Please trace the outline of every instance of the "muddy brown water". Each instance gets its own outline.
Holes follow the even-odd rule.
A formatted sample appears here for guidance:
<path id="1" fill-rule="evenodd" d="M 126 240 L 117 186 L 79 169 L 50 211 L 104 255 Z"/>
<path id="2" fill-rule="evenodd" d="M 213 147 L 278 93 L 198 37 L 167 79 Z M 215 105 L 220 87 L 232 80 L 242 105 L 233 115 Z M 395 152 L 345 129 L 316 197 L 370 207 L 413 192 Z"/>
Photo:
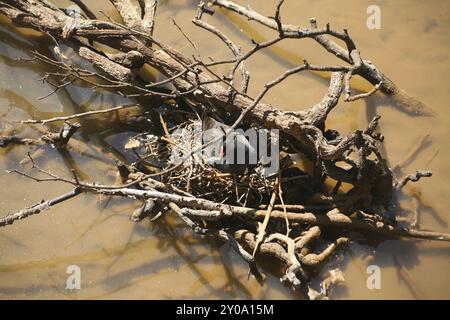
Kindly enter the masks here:
<path id="1" fill-rule="evenodd" d="M 82 196 L 59 205 L 46 213 L 20 221 L 0 230 L 0 299 L 21 298 L 37 299 L 50 298 L 76 299 L 155 298 L 236 298 L 289 299 L 297 297 L 281 285 L 277 277 L 269 275 L 265 285 L 260 287 L 254 279 L 247 280 L 247 266 L 229 248 L 194 236 L 170 215 L 163 223 L 150 224 L 147 220 L 138 224 L 131 223 L 127 217 L 138 204 L 130 201 L 101 199 L 91 196 Z M 419 168 L 433 170 L 433 177 L 407 188 L 410 197 L 401 200 L 403 207 L 418 208 L 420 226 L 449 233 L 450 181 L 448 138 L 450 131 L 450 114 L 448 110 L 450 71 L 450 2 L 401 0 L 395 1 L 328 1 L 287 1 L 282 13 L 285 22 L 306 25 L 310 17 L 316 17 L 319 23 L 330 22 L 334 28 L 348 28 L 364 58 L 370 59 L 400 86 L 433 108 L 438 115 L 433 118 L 416 118 L 406 115 L 394 108 L 388 99 L 378 96 L 352 103 L 341 102 L 330 116 L 327 125 L 344 133 L 364 127 L 375 114 L 381 115 L 381 129 L 385 137 L 385 152 L 391 164 L 397 164 L 418 140 L 428 134 L 429 142 L 406 168 L 406 173 Z M 450 248 L 448 244 L 423 241 L 396 241 L 384 241 L 376 248 L 354 244 L 338 259 L 333 259 L 324 270 L 340 266 L 346 277 L 346 287 L 333 292 L 334 299 L 379 299 L 450 298 Z M 18 126 L 13 120 L 64 115 L 128 102 L 117 94 L 105 92 L 93 92 L 87 88 L 71 87 L 41 100 L 52 88 L 39 80 L 48 69 L 44 64 L 18 61 L 18 57 L 31 58 L 30 50 L 46 50 L 50 43 L 42 36 L 25 30 L 21 36 L 1 16 L 0 38 L 0 130 L 7 133 L 13 126 L 20 135 L 37 135 L 32 129 Z M 61 154 L 52 150 L 38 160 L 40 165 L 62 175 L 67 174 L 67 168 L 73 165 L 87 179 L 112 183 L 115 177 L 109 169 L 111 155 L 121 156 L 119 151 L 130 132 L 119 132 L 110 124 L 102 128 L 84 128 L 75 136 L 100 148 L 99 160 L 75 153 Z M 192 25 L 196 1 L 165 1 L 159 3 L 155 36 L 187 54 L 195 52 L 171 22 L 172 16 L 196 44 L 203 57 L 228 58 L 228 52 L 218 40 Z M 27 206 L 43 198 L 48 199 L 71 189 L 66 185 L 38 183 L 4 172 L 19 167 L 18 163 L 26 154 L 28 147 L 0 148 L 0 210 L 2 214 Z M 316 64 L 335 61 L 310 40 L 299 41 L 289 41 L 258 55 L 247 65 L 252 74 L 250 93 L 255 95 L 261 86 L 295 64 L 301 63 L 303 57 Z M 307 73 L 294 76 L 267 96 L 266 101 L 291 110 L 301 109 L 318 101 L 327 88 L 327 80 L 318 75 Z M 218 13 L 210 21 L 233 38 L 245 48 L 249 47 L 248 34 L 259 40 L 274 35 L 263 28 L 233 15 Z M 375 3 L 381 7 L 381 30 L 369 30 L 366 26 L 367 6 Z M 65 290 L 68 265 L 78 265 L 81 269 L 81 290 Z M 381 269 L 381 290 L 369 290 L 366 285 L 368 264 L 378 265 Z M 244 1 L 267 16 L 273 14 L 274 4 L 269 1 Z M 118 17 L 107 1 L 86 1 L 97 11 L 102 10 L 114 17 Z M 355 80 L 354 86 L 363 90 L 369 88 L 365 81 Z M 66 2 L 58 1 L 59 6 L 68 6 Z"/>

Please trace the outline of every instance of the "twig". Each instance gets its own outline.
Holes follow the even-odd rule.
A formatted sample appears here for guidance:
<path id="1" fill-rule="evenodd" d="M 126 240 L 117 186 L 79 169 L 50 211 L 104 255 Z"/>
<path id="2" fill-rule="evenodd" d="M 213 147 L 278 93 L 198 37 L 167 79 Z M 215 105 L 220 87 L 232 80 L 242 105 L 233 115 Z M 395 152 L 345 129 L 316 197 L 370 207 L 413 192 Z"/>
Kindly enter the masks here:
<path id="1" fill-rule="evenodd" d="M 345 101 L 350 102 L 354 101 L 368 97 L 372 95 L 378 91 L 382 83 L 381 82 L 377 84 L 376 84 L 373 89 L 368 92 L 359 94 L 352 96 L 351 96 L 349 91 L 347 92 L 346 93 Z"/>
<path id="2" fill-rule="evenodd" d="M 1 218 L 0 219 L 0 227 L 2 227 L 13 224 L 16 220 L 20 220 L 28 217 L 32 215 L 38 214 L 47 210 L 57 204 L 72 198 L 76 196 L 81 193 L 81 189 L 76 188 L 71 191 L 67 193 L 57 197 L 51 200 L 46 201 L 42 201 L 31 206 L 21 210 L 14 213 L 11 213 Z"/>
<path id="3" fill-rule="evenodd" d="M 279 181 L 278 186 L 278 196 L 280 200 L 283 211 L 285 215 L 286 233 L 285 235 L 288 236 L 291 230 L 289 221 L 287 217 L 287 209 L 283 198 L 282 185 L 282 181 L 280 173 L 279 172 L 279 176 L 278 181 Z"/>
<path id="4" fill-rule="evenodd" d="M 136 105 L 126 105 L 124 106 L 119 106 L 111 108 L 100 110 L 94 110 L 81 113 L 75 114 L 68 116 L 64 116 L 56 117 L 45 119 L 35 119 L 21 120 L 20 123 L 27 124 L 40 124 L 44 125 L 48 123 L 59 121 L 64 121 L 85 117 L 101 114 L 112 112 L 123 109 L 134 107 L 136 107 Z"/>
<path id="5" fill-rule="evenodd" d="M 275 187 L 270 200 L 269 205 L 265 214 L 263 222 L 259 225 L 258 229 L 258 233 L 256 239 L 256 243 L 253 252 L 253 258 L 258 249 L 260 244 L 264 238 L 266 233 L 266 229 L 270 218 L 271 213 L 272 213 L 275 202 L 279 192 L 279 176 L 277 176 L 275 183 Z"/>
<path id="6" fill-rule="evenodd" d="M 420 180 L 421 178 L 426 177 L 431 177 L 433 172 L 429 171 L 416 170 L 416 171 L 414 174 L 410 174 L 401 179 L 396 185 L 396 188 L 399 189 L 403 188 L 409 181 L 414 182 L 416 182 Z"/>
<path id="7" fill-rule="evenodd" d="M 144 13 L 143 15 L 142 22 L 144 27 L 148 30 L 150 35 L 152 36 L 154 31 L 155 21 L 155 17 L 157 6 L 158 0 L 139 0 L 140 3 L 144 2 L 144 6 L 143 7 L 141 3 L 141 7 Z"/>
<path id="8" fill-rule="evenodd" d="M 233 43 L 230 38 L 225 35 L 224 33 L 205 22 L 201 20 L 202 15 L 205 10 L 206 6 L 204 2 L 205 1 L 201 1 L 198 7 L 198 11 L 196 17 L 192 20 L 194 24 L 212 33 L 217 36 L 220 40 L 224 42 L 225 44 L 230 50 L 236 58 L 240 56 L 241 52 L 240 48 Z M 248 72 L 244 63 L 240 63 L 241 82 L 242 80 L 241 87 L 241 91 L 245 94 L 247 91 L 250 79 L 250 73 Z"/>
<path id="9" fill-rule="evenodd" d="M 187 212 L 179 208 L 174 202 L 169 203 L 169 207 L 178 214 L 178 215 L 188 226 L 192 228 L 195 233 L 203 235 L 213 235 L 229 244 L 249 265 L 251 272 L 260 283 L 263 281 L 263 277 L 260 272 L 253 257 L 246 251 L 242 247 L 233 237 L 223 230 L 216 230 L 201 228 L 191 220 L 183 213 Z"/>
<path id="10" fill-rule="evenodd" d="M 15 170 L 8 171 L 14 173 L 16 173 L 34 180 L 38 182 L 49 181 L 59 181 L 71 184 L 78 187 L 84 191 L 107 195 L 127 197 L 142 199 L 157 199 L 165 203 L 173 202 L 179 206 L 207 210 L 217 210 L 221 213 L 220 217 L 230 217 L 234 215 L 246 219 L 259 221 L 263 221 L 267 219 L 267 213 L 271 207 L 266 211 L 249 208 L 226 205 L 208 200 L 192 197 L 181 196 L 153 190 L 141 190 L 111 186 L 82 182 L 61 178 L 47 171 L 40 169 L 39 171 L 50 176 L 49 178 L 37 178 L 25 173 Z M 302 213 L 295 213 L 287 212 L 287 217 L 290 223 L 306 223 L 311 225 L 340 227 L 355 230 L 359 230 L 377 234 L 387 237 L 401 237 L 434 240 L 445 241 L 450 241 L 450 235 L 431 231 L 419 230 L 398 227 L 379 221 L 370 222 L 348 217 L 337 209 L 334 209 L 325 214 L 317 214 L 308 212 Z M 285 221 L 286 216 L 284 212 L 276 211 L 272 210 L 270 214 L 270 218 L 278 220 Z"/>
<path id="11" fill-rule="evenodd" d="M 403 158 L 403 159 L 396 164 L 393 168 L 393 171 L 396 171 L 401 170 L 410 163 L 417 154 L 429 141 L 430 136 L 431 135 L 427 134 L 423 136 L 422 135 L 421 139 L 417 140 L 412 147 Z"/>
<path id="12" fill-rule="evenodd" d="M 200 55 L 197 47 L 193 40 L 189 39 L 191 38 L 187 36 L 187 35 L 177 23 L 175 19 L 173 18 L 171 18 L 172 22 L 174 25 L 179 31 L 183 36 L 189 43 L 191 45 L 198 55 Z"/>

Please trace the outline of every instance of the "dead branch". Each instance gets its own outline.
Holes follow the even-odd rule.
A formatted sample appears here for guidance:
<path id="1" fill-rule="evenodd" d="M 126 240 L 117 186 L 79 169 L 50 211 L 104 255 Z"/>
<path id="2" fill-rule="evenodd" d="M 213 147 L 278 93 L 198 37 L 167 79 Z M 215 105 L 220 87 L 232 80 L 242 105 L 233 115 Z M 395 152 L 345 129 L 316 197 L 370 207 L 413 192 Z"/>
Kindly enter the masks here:
<path id="1" fill-rule="evenodd" d="M 119 106 L 111 108 L 99 110 L 94 110 L 76 114 L 68 116 L 64 116 L 56 117 L 45 119 L 35 119 L 21 120 L 20 122 L 24 124 L 40 124 L 44 125 L 48 123 L 62 121 L 66 121 L 79 118 L 92 116 L 102 114 L 109 113 L 128 108 L 133 108 L 137 106 L 135 105 L 126 105 L 124 106 Z"/>
<path id="2" fill-rule="evenodd" d="M 95 66 L 104 72 L 111 75 L 119 81 L 124 82 L 129 82 L 133 80 L 133 75 L 131 70 L 121 65 L 114 62 L 103 56 L 98 54 L 91 50 L 85 47 L 81 47 L 78 52 L 81 57 L 93 63 L 94 67 Z"/>
<path id="3" fill-rule="evenodd" d="M 257 97 L 253 99 L 236 90 L 231 101 L 227 90 L 220 85 L 224 80 L 211 78 L 210 70 L 202 71 L 191 66 L 198 64 L 206 68 L 206 63 L 192 62 L 175 51 L 143 33 L 114 23 L 92 20 L 78 22 L 74 27 L 70 36 L 82 36 L 124 51 L 139 51 L 145 58 L 146 62 L 150 64 L 172 79 L 172 82 L 179 92 L 175 94 L 162 94 L 131 84 L 135 89 L 139 90 L 141 95 L 157 95 L 169 97 L 175 97 L 184 96 L 189 102 L 195 101 L 206 106 L 214 106 L 215 110 L 222 109 L 232 115 L 239 114 L 232 129 L 245 118 L 249 121 L 261 124 L 265 127 L 278 129 L 292 140 L 310 157 L 319 161 L 330 160 L 321 165 L 326 174 L 335 179 L 342 180 L 345 172 L 335 167 L 331 161 L 347 160 L 342 154 L 354 146 L 355 140 L 359 139 L 371 149 L 376 150 L 372 143 L 373 139 L 367 135 L 356 133 L 349 136 L 336 146 L 329 144 L 327 140 L 316 126 L 322 126 L 328 114 L 336 105 L 343 88 L 342 80 L 345 72 L 353 71 L 360 67 L 358 61 L 353 68 L 342 66 L 316 66 L 307 62 L 286 72 L 266 85 Z M 259 103 L 269 89 L 278 84 L 291 75 L 305 70 L 334 71 L 330 84 L 330 90 L 321 102 L 306 110 L 298 113 L 282 112 L 273 107 Z M 67 35 L 63 31 L 66 24 L 71 22 L 69 18 L 63 14 L 40 5 L 25 3 L 16 4 L 15 11 L 11 12 L 11 6 L 4 6 L 0 9 L 18 23 L 27 25 L 33 28 L 38 24 L 43 27 L 56 38 L 68 39 Z M 137 38 L 150 40 L 162 49 L 155 49 L 144 46 Z M 346 182 L 354 182 L 355 178 L 347 174 Z M 131 85 L 118 81 L 113 87 Z M 127 15 L 124 19 L 128 21 L 136 15 Z M 27 12 L 33 15 L 22 15 L 18 12 Z M 358 175 L 362 175 L 360 168 L 356 167 Z M 338 35 L 347 39 L 346 33 Z M 389 172 L 379 166 L 384 173 Z"/>
<path id="4" fill-rule="evenodd" d="M 205 210 L 205 220 L 228 218 L 235 216 L 240 218 L 258 221 L 262 221 L 266 219 L 267 211 L 250 208 L 233 206 L 227 205 L 204 199 L 173 194 L 152 190 L 141 190 L 126 188 L 119 189 L 112 186 L 108 189 L 107 186 L 61 178 L 47 171 L 45 171 L 36 166 L 40 172 L 50 176 L 49 178 L 38 178 L 13 170 L 10 172 L 15 172 L 39 182 L 44 181 L 60 181 L 74 185 L 82 191 L 114 196 L 127 197 L 144 200 L 149 199 L 157 199 L 165 204 L 174 203 L 181 207 Z M 290 223 L 305 223 L 311 225 L 341 227 L 350 230 L 355 230 L 369 232 L 393 238 L 401 237 L 445 241 L 450 241 L 450 235 L 430 231 L 409 229 L 397 227 L 386 222 L 374 220 L 373 221 L 361 220 L 357 218 L 352 218 L 342 213 L 337 209 L 334 209 L 325 214 L 316 214 L 311 212 L 299 213 L 295 213 L 279 211 L 271 211 L 271 219 L 283 222 L 287 216 Z M 202 217 L 202 211 L 196 211 L 197 218 Z M 188 214 L 192 211 L 185 211 Z"/>
<path id="5" fill-rule="evenodd" d="M 141 130 L 124 145 L 124 149 L 132 150 L 139 159 L 131 163 L 120 163 L 116 166 L 121 184 L 113 185 L 84 181 L 75 175 L 69 179 L 61 177 L 39 167 L 29 153 L 28 158 L 38 175 L 13 169 L 9 171 L 39 182 L 63 182 L 74 187 L 73 191 L 58 198 L 40 203 L 0 219 L 0 227 L 41 212 L 82 192 L 141 200 L 142 206 L 130 215 L 130 220 L 137 222 L 153 215 L 152 222 L 170 209 L 196 234 L 214 237 L 230 245 L 249 265 L 251 272 L 259 281 L 263 280 L 253 256 L 268 256 L 282 262 L 284 267 L 282 281 L 310 296 L 308 285 L 310 270 L 318 269 L 343 245 L 353 240 L 351 230 L 369 236 L 450 241 L 449 234 L 400 227 L 386 215 L 395 189 L 400 189 L 408 182 L 432 175 L 427 171 L 419 171 L 396 182 L 379 148 L 384 138 L 377 130 L 380 117 L 375 117 L 366 128 L 341 136 L 337 131 L 326 128 L 327 117 L 337 105 L 343 93 L 345 102 L 365 98 L 380 91 L 397 99 L 401 110 L 414 115 L 432 115 L 431 111 L 423 104 L 407 95 L 369 61 L 364 59 L 347 30 L 339 31 L 329 26 L 319 28 L 315 19 L 311 19 L 308 29 L 282 22 L 282 0 L 277 1 L 273 17 L 267 17 L 227 0 L 200 1 L 193 23 L 220 39 L 234 56 L 229 60 L 203 62 L 199 49 L 186 32 L 173 20 L 174 24 L 197 52 L 191 59 L 153 37 L 157 1 L 110 0 L 124 21 L 124 25 L 107 16 L 101 21 L 80 1 L 75 1 L 89 18 L 73 18 L 64 11 L 42 0 L 0 0 L 0 13 L 10 18 L 14 24 L 46 33 L 54 43 L 54 59 L 35 51 L 33 61 L 44 63 L 52 68 L 42 79 L 55 88 L 47 96 L 71 85 L 82 83 L 91 87 L 113 90 L 126 97 L 139 99 L 149 97 L 167 104 L 167 113 L 154 110 L 161 128 L 159 133 Z M 247 168 L 244 173 L 223 172 L 200 157 L 205 148 L 231 136 L 234 129 L 245 128 L 278 129 L 284 153 L 294 152 L 307 157 L 313 164 L 312 172 L 305 172 L 294 166 L 289 156 L 275 176 L 263 177 L 260 171 L 262 164 Z M 255 97 L 247 93 L 250 77 L 246 64 L 255 54 L 284 40 L 312 38 L 325 49 L 343 61 L 342 65 L 317 65 L 306 60 L 282 73 L 264 85 Z M 306 71 L 326 72 L 330 77 L 329 87 L 320 102 L 296 112 L 289 112 L 263 102 L 268 92 L 291 76 Z M 276 31 L 275 38 L 256 43 L 246 53 L 226 35 L 203 18 L 205 14 L 213 15 L 215 6 L 231 11 Z M 73 135 L 80 125 L 66 122 L 75 119 L 115 113 L 137 105 L 116 107 L 45 119 L 25 119 L 22 124 L 48 124 L 59 121 L 66 121 L 57 133 L 41 128 L 41 139 L 34 139 L 9 136 L 0 139 L 0 146 L 11 144 L 48 144 L 59 149 L 80 147 Z M 198 122 L 207 116 L 225 120 L 220 124 L 222 132 L 209 141 L 196 146 L 194 139 Z M 367 93 L 352 95 L 350 81 L 355 74 L 367 80 L 375 86 Z M 142 79 L 137 71 L 145 65 L 151 66 L 166 77 L 161 81 L 149 82 Z M 60 44 L 66 45 L 92 66 L 78 65 L 66 56 Z M 327 177 L 337 182 L 332 192 L 324 191 Z M 213 67 L 218 66 L 230 67 L 226 74 L 218 74 Z M 330 228 L 333 232 L 333 238 L 324 242 L 324 233 Z M 173 160 L 174 152 L 182 153 L 182 160 L 177 163 Z M 342 191 L 343 182 L 352 185 L 349 191 Z M 175 130 L 181 130 L 180 139 L 170 135 Z M 322 288 L 326 296 L 333 279 Z M 239 69 L 240 87 L 236 88 L 236 73 Z M 335 40 L 343 41 L 345 48 L 337 44 Z"/>
<path id="6" fill-rule="evenodd" d="M 124 21 L 125 25 L 133 29 L 139 30 L 141 32 L 150 32 L 148 26 L 144 26 L 138 7 L 133 4 L 131 0 L 111 0 L 111 3 L 116 7 Z"/>
<path id="7" fill-rule="evenodd" d="M 240 48 L 239 48 L 223 33 L 219 30 L 215 28 L 211 25 L 201 20 L 202 16 L 206 9 L 206 3 L 202 0 L 199 5 L 196 17 L 192 20 L 194 24 L 208 31 L 217 36 L 220 40 L 224 42 L 225 44 L 230 50 L 237 59 L 240 56 L 241 52 Z M 244 63 L 240 63 L 241 81 L 241 90 L 243 93 L 247 93 L 247 91 L 250 79 L 250 74 L 247 70 Z M 232 76 L 227 76 L 232 78 Z"/>
<path id="8" fill-rule="evenodd" d="M 328 23 L 324 29 L 317 29 L 317 25 L 315 17 L 311 19 L 311 29 L 304 28 L 292 25 L 281 24 L 274 18 L 268 18 L 248 8 L 243 7 L 227 0 L 215 0 L 211 2 L 213 6 L 217 6 L 234 12 L 245 17 L 249 20 L 257 22 L 274 30 L 281 30 L 285 33 L 289 34 L 293 37 L 300 38 L 309 37 L 314 39 L 328 51 L 340 59 L 350 64 L 354 63 L 354 58 L 353 53 L 357 50 L 347 31 L 340 32 L 331 29 Z M 359 75 L 374 85 L 379 85 L 380 90 L 385 94 L 393 97 L 399 102 L 397 106 L 403 111 L 412 115 L 421 115 L 430 116 L 435 113 L 424 104 L 401 89 L 393 82 L 370 61 L 362 59 L 360 68 L 354 73 Z M 345 42 L 347 47 L 345 49 L 326 36 L 334 37 Z"/>
<path id="9" fill-rule="evenodd" d="M 125 51 L 134 50 L 140 52 L 145 57 L 147 62 L 158 69 L 169 77 L 185 72 L 185 76 L 173 80 L 174 85 L 181 91 L 191 91 L 195 100 L 202 102 L 206 105 L 213 105 L 224 108 L 234 114 L 238 111 L 243 111 L 254 104 L 252 100 L 245 95 L 237 94 L 232 105 L 228 100 L 228 95 L 224 89 L 217 84 L 211 83 L 200 86 L 198 90 L 192 90 L 198 79 L 205 84 L 212 80 L 203 71 L 198 75 L 190 71 L 186 73 L 185 69 L 191 70 L 188 59 L 183 57 L 178 61 L 173 57 L 180 58 L 180 54 L 170 48 L 165 47 L 159 50 L 147 48 L 137 41 L 130 39 L 133 33 L 136 37 L 142 34 L 125 29 L 121 29 L 115 24 L 93 20 L 87 20 L 74 29 L 74 35 L 86 37 Z M 304 135 L 309 134 L 303 130 L 304 124 L 322 123 L 327 113 L 336 105 L 342 83 L 333 78 L 330 84 L 330 91 L 320 104 L 312 108 L 325 110 L 319 116 L 312 118 L 314 113 L 308 110 L 297 116 L 279 111 L 272 107 L 256 103 L 247 116 L 252 120 L 261 123 L 270 128 L 278 128 L 300 142 L 307 149 L 312 149 Z M 34 6 L 24 2 L 11 11 L 11 7 L 3 6 L 0 10 L 5 13 L 18 23 L 27 25 L 33 28 L 36 24 L 40 25 L 56 36 L 61 36 L 62 29 L 69 18 L 42 6 L 41 10 L 37 10 L 39 3 Z M 325 68 L 308 64 L 289 71 L 288 73 L 273 81 L 272 86 L 278 83 L 291 74 L 305 70 L 346 70 L 342 67 L 334 68 Z M 19 12 L 26 12 L 33 13 L 33 16 L 23 16 Z M 118 37 L 118 43 L 111 41 L 111 36 Z M 105 30 L 95 30 L 91 28 L 100 28 Z M 37 20 L 34 16 L 42 18 Z M 309 151 L 316 153 L 314 149 Z"/>
<path id="10" fill-rule="evenodd" d="M 262 282 L 263 278 L 259 271 L 253 256 L 246 251 L 242 247 L 233 237 L 223 230 L 214 230 L 202 228 L 200 227 L 186 216 L 184 213 L 187 212 L 180 209 L 174 202 L 170 202 L 168 206 L 180 216 L 180 217 L 188 226 L 192 228 L 195 233 L 204 235 L 209 234 L 213 235 L 229 244 L 249 265 L 251 273 L 255 276 L 258 281 Z"/>
<path id="11" fill-rule="evenodd" d="M 396 188 L 399 189 L 403 188 L 409 181 L 414 182 L 416 182 L 420 180 L 421 178 L 426 177 L 430 177 L 432 176 L 432 172 L 431 171 L 415 170 L 417 171 L 413 174 L 410 174 L 404 177 L 396 184 Z"/>
<path id="12" fill-rule="evenodd" d="M 71 191 L 67 193 L 57 197 L 51 200 L 45 201 L 44 200 L 35 204 L 31 206 L 16 212 L 8 214 L 0 219 L 0 227 L 2 227 L 13 224 L 16 220 L 20 220 L 29 217 L 29 216 L 41 213 L 49 209 L 55 205 L 62 202 L 72 198 L 76 196 L 81 193 L 80 189 L 76 188 Z"/>

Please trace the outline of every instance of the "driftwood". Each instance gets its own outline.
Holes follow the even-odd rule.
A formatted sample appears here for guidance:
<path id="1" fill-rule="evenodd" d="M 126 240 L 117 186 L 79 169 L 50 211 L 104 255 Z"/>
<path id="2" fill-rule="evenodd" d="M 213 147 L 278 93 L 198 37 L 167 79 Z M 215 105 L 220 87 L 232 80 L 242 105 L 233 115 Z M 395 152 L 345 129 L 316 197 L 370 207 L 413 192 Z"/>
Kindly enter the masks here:
<path id="1" fill-rule="evenodd" d="M 288 165 L 274 178 L 255 180 L 255 173 L 236 177 L 207 166 L 184 166 L 183 163 L 150 167 L 146 162 L 152 154 L 145 155 L 136 162 L 117 165 L 121 183 L 112 185 L 83 181 L 74 174 L 70 179 L 58 176 L 39 167 L 30 154 L 29 159 L 34 169 L 45 177 L 41 178 L 16 170 L 9 171 L 40 182 L 58 181 L 73 185 L 74 191 L 52 200 L 41 202 L 0 219 L 0 226 L 6 226 L 18 220 L 49 209 L 54 205 L 84 192 L 137 199 L 143 206 L 130 216 L 132 221 L 140 221 L 146 217 L 159 218 L 164 211 L 171 210 L 197 234 L 215 237 L 230 245 L 249 265 L 251 273 L 260 281 L 264 280 L 253 257 L 262 255 L 279 260 L 284 266 L 284 281 L 308 295 L 310 271 L 318 268 L 342 246 L 353 240 L 351 231 L 356 231 L 368 238 L 406 238 L 450 241 L 450 235 L 399 227 L 388 214 L 393 192 L 398 192 L 408 182 L 431 176 L 431 172 L 419 170 L 397 182 L 378 148 L 385 138 L 376 130 L 380 117 L 375 117 L 365 129 L 342 136 L 334 130 L 325 130 L 326 119 L 343 94 L 346 102 L 363 99 L 378 92 L 395 97 L 400 109 L 412 115 L 430 116 L 433 112 L 419 101 L 409 96 L 368 60 L 362 57 L 348 31 L 335 30 L 328 24 L 321 28 L 313 17 L 307 28 L 285 24 L 281 20 L 283 0 L 276 2 L 274 17 L 267 17 L 227 0 L 200 1 L 193 23 L 220 39 L 233 55 L 233 59 L 204 62 L 200 56 L 189 58 L 154 38 L 153 33 L 157 1 L 110 0 L 124 21 L 122 25 L 109 17 L 99 20 L 82 1 L 75 1 L 89 18 L 75 18 L 46 0 L 0 0 L 0 13 L 10 18 L 14 24 L 43 32 L 54 41 L 53 59 L 41 52 L 35 52 L 33 60 L 50 65 L 59 71 L 48 73 L 44 79 L 56 79 L 53 93 L 67 86 L 82 82 L 96 88 L 104 88 L 135 99 L 151 98 L 171 106 L 169 116 L 180 110 L 186 116 L 177 125 L 188 129 L 193 117 L 206 113 L 222 119 L 232 129 L 255 126 L 267 129 L 278 129 L 281 134 L 281 144 L 284 152 L 304 154 L 314 165 L 313 172 L 307 173 Z M 259 51 L 287 39 L 300 39 L 311 38 L 344 63 L 333 65 L 318 65 L 306 60 L 300 65 L 286 71 L 266 84 L 254 98 L 247 94 L 251 74 L 244 63 Z M 264 97 L 271 88 L 280 84 L 291 75 L 310 71 L 328 72 L 330 79 L 329 88 L 321 101 L 298 112 L 284 112 L 281 108 L 263 103 Z M 230 11 L 277 31 L 276 37 L 254 45 L 245 53 L 223 33 L 205 20 L 205 15 L 213 15 L 216 8 Z M 71 137 L 80 126 L 71 120 L 130 110 L 132 106 L 121 106 L 48 119 L 30 119 L 22 121 L 22 125 L 45 125 L 56 122 L 66 122 L 58 133 L 44 133 L 39 139 L 11 136 L 0 137 L 0 147 L 13 144 L 50 144 L 58 148 L 70 148 L 77 140 Z M 162 132 L 155 141 L 163 142 L 166 149 L 187 148 L 172 138 L 163 116 L 159 114 Z M 88 70 L 71 62 L 60 48 L 63 43 L 91 64 L 96 71 Z M 137 71 L 145 65 L 150 65 L 166 77 L 158 82 L 147 82 L 140 78 Z M 374 86 L 369 92 L 352 95 L 350 80 L 354 76 L 361 76 Z M 327 176 L 337 182 L 332 193 L 325 193 L 322 187 Z M 217 74 L 210 68 L 216 65 L 230 66 L 230 72 L 224 75 Z M 128 148 L 138 149 L 142 143 L 138 137 L 126 144 Z M 262 204 L 249 197 L 250 190 L 259 193 Z M 352 184 L 351 190 L 345 193 L 339 189 L 342 183 Z M 320 252 L 314 252 L 316 245 L 324 242 L 328 245 Z M 198 149 L 188 149 L 184 159 L 190 159 Z M 195 45 L 177 24 L 173 22 L 190 43 Z M 153 155 L 162 160 L 165 150 Z M 331 228 L 334 239 L 324 237 Z M 241 203 L 242 188 L 246 194 L 245 203 Z M 343 41 L 345 48 L 338 45 L 333 39 Z M 100 50 L 98 44 L 109 48 L 108 52 Z M 224 186 L 219 195 L 217 186 Z"/>

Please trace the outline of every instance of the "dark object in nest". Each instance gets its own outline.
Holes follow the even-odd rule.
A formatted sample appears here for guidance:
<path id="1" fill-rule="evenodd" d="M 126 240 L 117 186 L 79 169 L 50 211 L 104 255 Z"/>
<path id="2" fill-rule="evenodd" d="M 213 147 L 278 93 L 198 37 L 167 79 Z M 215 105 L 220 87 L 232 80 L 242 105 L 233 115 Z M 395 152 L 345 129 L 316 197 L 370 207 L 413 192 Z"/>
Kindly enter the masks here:
<path id="1" fill-rule="evenodd" d="M 257 206 L 268 201 L 274 189 L 276 172 L 271 174 L 267 165 L 268 163 L 260 147 L 260 141 L 251 142 L 239 130 L 226 134 L 230 127 L 208 116 L 202 118 L 202 122 L 187 115 L 185 121 L 169 128 L 170 135 L 161 137 L 151 134 L 143 133 L 131 138 L 126 147 L 138 150 L 142 159 L 161 168 L 168 168 L 182 160 L 182 165 L 163 177 L 163 182 L 193 196 L 224 203 Z M 294 164 L 286 155 L 280 162 L 282 172 Z M 244 150 L 245 158 L 239 164 L 237 152 Z M 276 139 L 266 131 L 264 133 L 269 145 L 271 140 Z M 278 161 L 279 155 L 277 149 L 277 154 L 271 153 Z M 298 168 L 298 176 L 305 176 Z M 292 178 L 292 170 L 286 175 Z M 202 144 L 207 146 L 200 151 Z"/>

